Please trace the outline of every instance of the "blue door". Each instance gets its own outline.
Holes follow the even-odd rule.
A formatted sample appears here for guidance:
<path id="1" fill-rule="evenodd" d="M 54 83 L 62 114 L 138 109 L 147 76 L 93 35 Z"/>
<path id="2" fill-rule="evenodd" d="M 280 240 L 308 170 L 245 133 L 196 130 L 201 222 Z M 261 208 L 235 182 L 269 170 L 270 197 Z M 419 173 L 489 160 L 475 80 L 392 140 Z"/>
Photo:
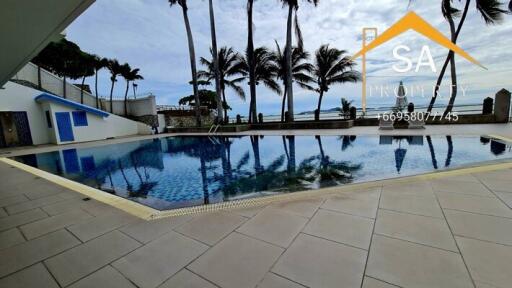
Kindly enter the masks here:
<path id="1" fill-rule="evenodd" d="M 65 142 L 74 141 L 73 129 L 72 127 L 71 120 L 69 112 L 56 112 L 55 114 L 58 128 L 59 136 L 61 142 Z"/>

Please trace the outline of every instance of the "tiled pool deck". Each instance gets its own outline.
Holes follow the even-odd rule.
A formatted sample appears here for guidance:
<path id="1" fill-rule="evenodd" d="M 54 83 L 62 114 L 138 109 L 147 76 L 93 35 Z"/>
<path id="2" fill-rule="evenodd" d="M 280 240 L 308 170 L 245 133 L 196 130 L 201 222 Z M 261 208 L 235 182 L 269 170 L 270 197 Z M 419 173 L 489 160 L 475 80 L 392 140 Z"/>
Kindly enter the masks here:
<path id="1" fill-rule="evenodd" d="M 320 193 L 314 198 L 273 203 L 266 206 L 145 221 L 94 200 L 84 201 L 81 195 L 4 164 L 0 164 L 0 287 L 188 287 L 196 288 L 219 287 L 366 287 L 512 287 L 512 168 L 453 176 L 449 174 L 436 178 L 418 178 L 328 195 Z M 510 138 L 510 125 L 505 125 L 500 134 Z M 452 134 L 463 134 L 459 128 Z"/>

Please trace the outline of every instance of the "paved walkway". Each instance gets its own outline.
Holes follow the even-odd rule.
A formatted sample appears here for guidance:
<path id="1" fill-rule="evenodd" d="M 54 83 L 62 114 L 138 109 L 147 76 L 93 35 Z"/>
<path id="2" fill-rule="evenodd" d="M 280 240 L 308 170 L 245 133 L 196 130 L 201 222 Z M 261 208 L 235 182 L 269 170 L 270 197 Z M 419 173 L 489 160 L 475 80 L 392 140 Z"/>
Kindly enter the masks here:
<path id="1" fill-rule="evenodd" d="M 512 169 L 427 180 L 417 180 L 376 186 L 365 190 L 345 192 L 298 201 L 274 203 L 269 206 L 179 217 L 146 222 L 99 202 L 85 199 L 79 194 L 62 188 L 4 164 L 0 164 L 0 287 L 95 287 L 194 288 L 223 287 L 228 288 L 261 287 L 362 287 L 366 288 L 385 287 L 512 287 Z"/>

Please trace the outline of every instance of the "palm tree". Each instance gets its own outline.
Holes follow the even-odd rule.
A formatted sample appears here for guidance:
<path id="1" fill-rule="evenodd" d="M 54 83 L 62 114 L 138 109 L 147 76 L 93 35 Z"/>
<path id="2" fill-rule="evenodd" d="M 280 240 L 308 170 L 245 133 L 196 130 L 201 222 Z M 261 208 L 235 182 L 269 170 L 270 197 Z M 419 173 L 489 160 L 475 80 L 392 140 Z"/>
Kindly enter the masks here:
<path id="1" fill-rule="evenodd" d="M 298 25 L 297 11 L 299 7 L 299 0 L 280 0 L 283 2 L 283 6 L 288 5 L 287 31 L 286 46 L 285 50 L 286 66 L 288 67 L 286 75 L 286 88 L 288 96 L 288 104 L 289 120 L 294 122 L 293 87 L 292 61 L 292 30 L 293 14 L 295 10 L 295 29 L 298 40 L 298 46 L 302 49 L 302 38 L 299 23 Z M 309 3 L 313 3 L 315 6 L 319 4 L 319 0 L 304 0 Z"/>
<path id="2" fill-rule="evenodd" d="M 217 98 L 217 122 L 220 123 L 224 122 L 225 118 L 223 116 L 223 105 L 221 97 L 221 85 L 219 65 L 217 49 L 216 29 L 215 24 L 215 19 L 213 5 L 213 0 L 209 0 L 210 27 L 211 28 L 212 52 L 214 77 L 215 79 L 215 86 Z"/>
<path id="3" fill-rule="evenodd" d="M 254 50 L 254 83 L 257 87 L 261 82 L 268 88 L 274 92 L 280 95 L 281 93 L 281 89 L 279 85 L 276 81 L 276 79 L 279 68 L 276 64 L 274 55 L 268 49 L 264 47 L 260 47 Z M 236 65 L 240 67 L 241 73 L 250 83 L 250 72 L 251 68 L 249 62 L 249 50 L 248 50 L 245 57 L 240 57 Z M 251 107 L 253 117 L 252 122 L 257 121 L 256 106 Z M 249 114 L 251 115 L 251 111 Z"/>
<path id="4" fill-rule="evenodd" d="M 256 86 L 255 65 L 256 67 L 255 58 L 255 51 L 253 37 L 253 8 L 254 0 L 248 0 L 247 4 L 248 26 L 248 41 L 246 53 L 247 59 L 248 76 L 249 80 L 250 92 L 250 101 L 249 118 L 248 116 L 249 123 L 256 122 L 257 115 L 256 102 Z"/>
<path id="5" fill-rule="evenodd" d="M 315 120 L 319 121 L 322 100 L 325 92 L 327 92 L 332 84 L 340 84 L 349 82 L 354 83 L 358 82 L 361 78 L 361 76 L 359 72 L 352 70 L 356 63 L 347 56 L 343 56 L 348 52 L 344 50 L 339 50 L 335 48 L 331 48 L 327 45 L 323 45 L 316 51 L 315 58 L 315 66 L 312 74 L 316 81 L 317 86 L 316 90 L 319 94 L 318 106 L 315 112 Z"/>
<path id="6" fill-rule="evenodd" d="M 315 81 L 309 74 L 311 74 L 315 66 L 305 61 L 309 60 L 310 54 L 306 51 L 295 46 L 292 50 L 292 72 L 293 80 L 301 87 L 308 90 L 313 90 L 315 89 L 308 84 Z M 285 120 L 285 105 L 287 97 L 287 87 L 286 82 L 287 72 L 287 64 L 285 54 L 281 49 L 278 43 L 276 41 L 275 61 L 279 68 L 277 77 L 283 81 L 284 90 L 282 102 L 281 115 L 281 121 L 284 122 Z"/>
<path id="7" fill-rule="evenodd" d="M 195 49 L 194 44 L 193 37 L 188 16 L 188 8 L 186 0 L 168 0 L 171 7 L 175 5 L 181 6 L 185 25 L 187 34 L 188 43 L 190 60 L 193 85 L 193 89 L 194 95 L 196 99 L 195 104 L 196 124 L 198 127 L 201 126 L 201 122 L 200 101 L 198 92 L 197 73 L 195 54 Z"/>
<path id="8" fill-rule="evenodd" d="M 128 99 L 129 85 L 131 81 L 140 80 L 145 79 L 139 73 L 140 69 L 131 69 L 131 68 L 128 64 L 124 64 L 126 65 L 123 65 L 123 70 L 121 74 L 121 75 L 126 81 L 126 87 L 124 99 L 124 113 L 126 117 L 128 114 L 128 109 L 127 105 Z"/>
<path id="9" fill-rule="evenodd" d="M 462 28 L 465 22 L 468 11 L 470 6 L 471 0 L 466 0 L 462 13 L 457 9 L 452 6 L 453 0 L 441 0 L 443 15 L 450 25 L 451 41 L 456 44 Z M 457 82 L 455 62 L 454 60 L 455 54 L 451 51 L 450 51 L 440 72 L 431 101 L 427 110 L 427 112 L 431 112 L 437 98 L 439 89 L 447 69 L 449 63 L 451 67 L 452 79 L 452 90 L 448 105 L 444 113 L 445 116 L 452 111 L 457 94 Z M 501 8 L 502 3 L 497 0 L 476 0 L 476 8 L 483 18 L 487 25 L 491 25 L 499 23 L 503 19 L 503 15 L 508 12 Z M 454 18 L 458 17 L 459 15 L 461 18 L 456 29 L 455 28 Z M 509 10 L 512 10 L 512 0 L 509 4 Z M 414 0 L 409 0 L 409 5 L 412 1 Z"/>
<path id="10" fill-rule="evenodd" d="M 96 104 L 96 108 L 99 108 L 99 102 L 98 83 L 98 73 L 101 69 L 109 67 L 108 66 L 109 60 L 106 58 L 101 58 L 98 56 L 94 55 L 93 58 L 93 66 L 95 73 L 95 88 Z"/>
<path id="11" fill-rule="evenodd" d="M 94 56 L 86 53 L 85 52 L 81 52 L 79 58 L 77 61 L 76 65 L 78 65 L 77 69 L 79 69 L 79 75 L 81 75 L 82 79 L 80 90 L 81 97 L 80 98 L 81 104 L 85 103 L 84 102 L 84 92 L 85 80 L 86 78 L 94 75 L 95 74 L 94 65 Z"/>
<path id="12" fill-rule="evenodd" d="M 225 91 L 227 87 L 231 88 L 242 100 L 245 100 L 245 91 L 238 85 L 246 78 L 242 77 L 239 77 L 229 80 L 228 77 L 233 77 L 243 73 L 241 66 L 238 61 L 241 57 L 240 53 L 235 52 L 232 48 L 222 47 L 219 51 L 217 56 L 219 73 L 222 101 L 226 106 L 227 104 Z M 200 63 L 206 67 L 207 69 L 198 72 L 198 78 L 202 80 L 210 81 L 215 78 L 215 73 L 214 60 L 208 60 L 203 57 L 200 58 Z M 223 109 L 224 113 L 224 120 L 227 119 L 227 109 Z M 212 57 L 213 59 L 213 50 L 210 50 Z"/>
<path id="13" fill-rule="evenodd" d="M 122 70 L 122 67 L 116 59 L 112 59 L 108 61 L 108 65 L 107 67 L 111 74 L 111 78 L 110 78 L 112 85 L 111 83 L 110 100 L 110 113 L 113 113 L 113 94 L 115 82 L 117 81 L 117 76 L 121 74 Z"/>

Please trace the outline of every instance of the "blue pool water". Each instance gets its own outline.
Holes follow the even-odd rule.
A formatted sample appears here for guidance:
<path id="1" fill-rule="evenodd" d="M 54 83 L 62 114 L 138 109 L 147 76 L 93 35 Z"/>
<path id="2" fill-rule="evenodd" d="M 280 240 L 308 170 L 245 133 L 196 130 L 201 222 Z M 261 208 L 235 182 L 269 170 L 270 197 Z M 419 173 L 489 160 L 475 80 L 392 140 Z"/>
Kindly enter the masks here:
<path id="1" fill-rule="evenodd" d="M 439 136 L 320 136 L 243 136 L 239 137 L 171 137 L 80 149 L 67 149 L 55 152 L 18 156 L 15 160 L 119 196 L 162 210 L 285 193 L 416 174 L 464 166 L 477 163 L 512 158 L 509 144 L 483 137 Z"/>

